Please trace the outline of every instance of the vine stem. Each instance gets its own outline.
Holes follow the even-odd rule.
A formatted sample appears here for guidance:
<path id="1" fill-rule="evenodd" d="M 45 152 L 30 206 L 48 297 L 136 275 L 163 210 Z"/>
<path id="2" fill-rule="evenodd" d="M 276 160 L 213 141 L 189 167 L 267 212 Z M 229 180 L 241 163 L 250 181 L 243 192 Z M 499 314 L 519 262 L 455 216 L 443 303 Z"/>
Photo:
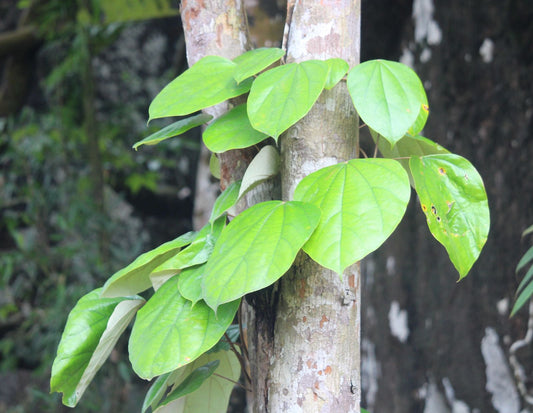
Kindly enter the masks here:
<path id="1" fill-rule="evenodd" d="M 228 381 L 242 388 L 246 391 L 251 392 L 251 389 L 248 388 L 241 383 L 237 381 L 235 381 L 225 376 L 215 373 L 213 373 L 213 375 L 219 377 Z"/>
<path id="2" fill-rule="evenodd" d="M 224 335 L 232 350 L 235 354 L 238 360 L 244 375 L 248 383 L 251 383 L 251 378 L 248 373 L 246 369 L 246 367 L 243 355 L 237 350 L 234 344 L 226 333 L 224 333 Z"/>

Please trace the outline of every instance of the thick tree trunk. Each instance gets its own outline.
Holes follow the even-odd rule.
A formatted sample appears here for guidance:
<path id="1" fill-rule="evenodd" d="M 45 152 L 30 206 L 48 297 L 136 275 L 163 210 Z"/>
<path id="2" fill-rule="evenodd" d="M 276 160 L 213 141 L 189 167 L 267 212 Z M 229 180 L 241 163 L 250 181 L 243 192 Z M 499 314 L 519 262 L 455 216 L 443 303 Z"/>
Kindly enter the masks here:
<path id="1" fill-rule="evenodd" d="M 431 116 L 423 134 L 466 158 L 476 166 L 485 181 L 491 212 L 491 230 L 487 244 L 467 278 L 456 284 L 458 276 L 442 247 L 431 237 L 417 201 L 413 197 L 407 216 L 391 239 L 363 267 L 365 305 L 363 309 L 363 382 L 364 404 L 372 412 L 419 413 L 507 413 L 530 412 L 532 407 L 521 394 L 519 382 L 532 388 L 532 344 L 517 351 L 518 361 L 524 365 L 524 377 L 518 381 L 512 371 L 510 346 L 526 334 L 528 319 L 527 307 L 512 319 L 508 318 L 517 285 L 524 274 L 514 275 L 516 264 L 531 242 L 531 238 L 520 238 L 521 231 L 533 223 L 532 115 L 533 65 L 533 3 L 529 1 L 473 2 L 401 1 L 406 9 L 400 10 L 397 0 L 377 0 L 363 5 L 366 34 L 363 50 L 368 58 L 402 59 L 414 67 L 427 88 Z M 394 19 L 396 39 L 386 45 L 382 44 L 384 16 Z"/>
<path id="2" fill-rule="evenodd" d="M 347 270 L 342 278 L 337 274 L 320 266 L 302 253 L 297 260 L 292 271 L 283 277 L 280 284 L 280 296 L 274 334 L 275 345 L 271 365 L 268 397 L 268 412 L 359 412 L 360 392 L 360 286 L 359 267 L 355 265 Z M 357 117 L 343 81 L 332 90 L 323 92 L 318 101 L 307 116 L 282 137 L 282 199 L 291 200 L 296 185 L 306 175 L 322 167 L 356 157 L 358 130 Z M 323 1 L 303 0 L 297 1 L 286 24 L 287 60 L 297 62 L 314 58 L 323 59 L 334 57 L 345 58 L 353 67 L 359 60 L 360 2 L 349 0 Z"/>

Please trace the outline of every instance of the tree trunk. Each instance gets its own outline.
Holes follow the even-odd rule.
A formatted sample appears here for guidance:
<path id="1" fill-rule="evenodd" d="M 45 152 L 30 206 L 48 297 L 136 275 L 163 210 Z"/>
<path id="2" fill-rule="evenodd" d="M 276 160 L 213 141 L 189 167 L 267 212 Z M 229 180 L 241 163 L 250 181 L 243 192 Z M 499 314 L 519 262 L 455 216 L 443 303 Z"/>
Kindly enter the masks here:
<path id="1" fill-rule="evenodd" d="M 359 412 L 360 394 L 360 280 L 358 264 L 349 268 L 342 277 L 320 266 L 302 253 L 298 258 L 291 272 L 281 279 L 279 304 L 274 333 L 275 343 L 270 375 L 267 412 Z M 322 167 L 357 157 L 358 123 L 344 80 L 331 91 L 324 91 L 307 116 L 285 134 L 281 140 L 282 168 L 282 198 L 289 201 L 297 184 L 304 176 Z M 360 3 L 349 0 L 334 0 L 328 1 L 302 0 L 295 3 L 286 25 L 287 62 L 340 57 L 348 61 L 351 67 L 359 62 Z"/>

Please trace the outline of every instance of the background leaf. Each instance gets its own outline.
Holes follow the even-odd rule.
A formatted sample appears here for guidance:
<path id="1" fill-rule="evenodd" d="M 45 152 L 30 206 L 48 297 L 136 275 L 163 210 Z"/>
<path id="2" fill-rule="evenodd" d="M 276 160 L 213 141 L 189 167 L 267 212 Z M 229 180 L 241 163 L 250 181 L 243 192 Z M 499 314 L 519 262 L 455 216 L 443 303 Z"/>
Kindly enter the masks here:
<path id="1" fill-rule="evenodd" d="M 451 154 L 411 157 L 410 166 L 415 183 L 415 188 L 419 196 L 422 209 L 426 216 L 428 227 L 435 238 L 445 247 L 452 262 L 460 274 L 460 279 L 466 275 L 479 255 L 488 235 L 490 224 L 490 218 L 486 193 L 481 177 L 469 161 L 457 155 Z"/>
<path id="2" fill-rule="evenodd" d="M 239 298 L 248 293 L 265 287 L 273 283 L 289 269 L 299 250 L 311 235 L 317 224 L 320 216 L 320 210 L 312 205 L 294 201 L 288 202 L 270 201 L 254 205 L 237 216 L 223 231 L 207 264 L 202 283 L 204 301 L 215 310 L 219 305 Z"/>
<path id="3" fill-rule="evenodd" d="M 328 75 L 328 66 L 324 61 L 310 60 L 300 63 L 292 63 L 277 67 L 259 75 L 252 85 L 248 99 L 248 116 L 253 127 L 277 140 L 280 134 L 306 115 L 316 101 L 323 89 Z"/>
<path id="4" fill-rule="evenodd" d="M 99 288 L 83 296 L 70 313 L 59 345 L 57 355 L 52 366 L 51 385 L 51 392 L 63 392 L 63 404 L 73 408 L 78 402 L 96 373 L 109 355 L 116 342 L 137 310 L 145 301 L 140 297 L 116 298 L 100 298 L 101 288 Z"/>
<path id="5" fill-rule="evenodd" d="M 348 89 L 357 112 L 367 125 L 393 144 L 400 140 L 413 125 L 418 118 L 422 105 L 427 103 L 427 98 L 421 82 L 415 72 L 405 65 L 395 62 L 384 60 L 373 60 L 355 66 L 348 75 L 347 81 Z"/>
<path id="6" fill-rule="evenodd" d="M 138 147 L 142 145 L 154 145 L 166 139 L 180 135 L 195 127 L 199 126 L 211 120 L 213 117 L 207 114 L 201 114 L 177 121 L 152 134 L 140 141 L 139 141 L 133 145 L 133 149 L 137 150 Z"/>
<path id="7" fill-rule="evenodd" d="M 183 246 L 187 245 L 193 241 L 197 234 L 194 232 L 188 232 L 173 240 L 163 244 L 152 250 L 141 255 L 126 267 L 115 273 L 105 284 L 102 291 L 102 297 L 117 297 L 133 295 L 143 291 L 151 287 L 150 273 L 164 262 L 178 253 Z"/>
<path id="8" fill-rule="evenodd" d="M 149 108 L 149 119 L 187 115 L 197 111 L 217 104 L 247 92 L 250 88 L 252 80 L 248 79 L 238 85 L 233 76 L 237 65 L 233 62 L 222 57 L 214 56 L 206 56 L 167 85 L 153 100 Z"/>
<path id="9" fill-rule="evenodd" d="M 235 80 L 239 83 L 243 80 L 258 73 L 280 59 L 285 53 L 282 49 L 276 48 L 256 48 L 258 49 L 251 50 L 233 59 L 233 62 L 237 64 L 237 67 L 234 73 Z"/>
<path id="10" fill-rule="evenodd" d="M 389 237 L 403 217 L 411 192 L 406 172 L 396 161 L 385 159 L 356 159 L 321 169 L 304 178 L 297 187 L 293 199 L 310 203 L 320 208 L 322 213 L 318 227 L 303 247 L 304 251 L 314 260 L 323 266 L 341 274 L 346 268 L 376 249 Z"/>
<path id="11" fill-rule="evenodd" d="M 207 148 L 212 152 L 219 153 L 234 149 L 245 148 L 256 144 L 267 138 L 268 136 L 252 127 L 248 118 L 246 103 L 235 107 L 208 126 L 203 135 L 203 140 Z"/>
<path id="12" fill-rule="evenodd" d="M 216 344 L 231 323 L 239 305 L 240 299 L 219 307 L 216 315 L 202 300 L 193 306 L 191 302 L 180 295 L 177 283 L 177 275 L 162 285 L 137 314 L 137 318 L 133 327 L 129 343 L 130 360 L 134 370 L 141 378 L 149 379 L 176 369 L 193 361 Z"/>

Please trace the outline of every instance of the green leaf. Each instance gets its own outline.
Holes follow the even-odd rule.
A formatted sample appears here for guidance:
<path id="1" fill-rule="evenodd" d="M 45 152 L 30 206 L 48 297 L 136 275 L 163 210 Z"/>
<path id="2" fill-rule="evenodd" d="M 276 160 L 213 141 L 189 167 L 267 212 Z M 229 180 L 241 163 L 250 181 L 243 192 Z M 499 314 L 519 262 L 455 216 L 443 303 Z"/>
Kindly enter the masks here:
<path id="1" fill-rule="evenodd" d="M 418 135 L 423 129 L 427 121 L 429 114 L 429 108 L 425 92 L 423 96 L 425 100 L 421 105 L 419 113 L 413 125 L 408 129 L 407 134 L 414 136 Z"/>
<path id="2" fill-rule="evenodd" d="M 216 309 L 220 305 L 241 297 L 250 292 L 261 289 L 273 283 L 289 269 L 299 250 L 311 235 L 318 223 L 320 215 L 319 209 L 312 205 L 299 202 L 268 201 L 255 205 L 238 215 L 223 231 L 207 264 L 202 282 L 203 298 L 211 308 Z"/>
<path id="3" fill-rule="evenodd" d="M 401 166 L 395 160 L 381 159 L 355 159 L 350 161 L 320 169 L 304 178 L 297 187 L 294 194 L 294 199 L 311 203 L 319 207 L 322 213 L 318 227 L 303 248 L 310 257 L 323 266 L 333 270 L 340 274 L 350 265 L 361 259 L 379 247 L 392 233 L 403 217 L 411 192 L 407 175 Z"/>
<path id="4" fill-rule="evenodd" d="M 129 346 L 130 361 L 136 374 L 145 379 L 149 379 L 176 369 L 193 361 L 216 344 L 231 323 L 239 305 L 240 299 L 219 307 L 216 315 L 204 302 L 200 301 L 193 306 L 191 302 L 181 296 L 178 289 L 177 280 L 179 276 L 175 276 L 162 285 L 139 312 L 130 337 Z"/>
<path id="5" fill-rule="evenodd" d="M 187 115 L 248 92 L 252 82 L 251 78 L 238 85 L 233 76 L 237 65 L 231 61 L 222 57 L 214 56 L 206 56 L 199 61 L 166 86 L 154 99 L 149 108 L 149 119 Z"/>
<path id="6" fill-rule="evenodd" d="M 520 260 L 517 266 L 515 271 L 517 272 L 519 271 L 526 266 L 529 262 L 533 261 L 533 247 L 531 247 L 523 256 Z"/>
<path id="7" fill-rule="evenodd" d="M 109 355 L 120 336 L 144 301 L 141 297 L 100 298 L 101 288 L 87 294 L 80 299 L 69 315 L 52 368 L 51 383 L 51 392 L 63 392 L 63 404 L 73 408 L 78 402 L 95 375 Z"/>
<path id="8" fill-rule="evenodd" d="M 234 73 L 235 80 L 239 83 L 245 79 L 258 73 L 280 59 L 285 53 L 282 49 L 276 48 L 259 48 L 247 52 L 233 59 L 233 62 L 237 64 L 237 68 Z"/>
<path id="9" fill-rule="evenodd" d="M 206 146 L 211 152 L 219 153 L 234 149 L 245 148 L 256 144 L 267 138 L 268 136 L 252 127 L 248 118 L 246 103 L 235 107 L 208 126 L 203 135 L 203 139 Z"/>
<path id="10" fill-rule="evenodd" d="M 133 145 L 133 149 L 137 150 L 138 147 L 142 145 L 154 145 L 166 139 L 180 135 L 195 127 L 199 126 L 207 122 L 213 118 L 211 115 L 205 114 L 199 114 L 173 123 L 141 140 Z"/>
<path id="11" fill-rule="evenodd" d="M 400 140 L 416 122 L 423 104 L 427 104 L 427 98 L 421 82 L 416 73 L 406 66 L 400 63 L 384 60 L 373 60 L 355 66 L 348 75 L 347 85 L 355 107 L 359 115 L 367 125 L 393 144 Z"/>
<path id="12" fill-rule="evenodd" d="M 523 306 L 531 297 L 533 294 L 533 282 L 532 282 L 527 285 L 527 286 L 519 295 L 515 303 L 511 312 L 510 316 L 514 316 Z"/>
<path id="13" fill-rule="evenodd" d="M 209 221 L 212 223 L 234 205 L 237 201 L 239 197 L 239 192 L 241 185 L 241 180 L 231 183 L 217 198 L 214 204 Z"/>
<path id="14" fill-rule="evenodd" d="M 349 65 L 345 60 L 338 58 L 333 58 L 325 61 L 328 65 L 328 76 L 324 88 L 328 90 L 333 88 L 346 74 L 349 69 Z"/>
<path id="15" fill-rule="evenodd" d="M 172 257 L 177 254 L 182 247 L 192 242 L 196 236 L 196 232 L 188 232 L 173 240 L 163 244 L 156 248 L 139 256 L 138 258 L 126 267 L 117 272 L 105 283 L 102 293 L 102 297 L 117 297 L 133 295 L 143 291 L 151 287 L 150 274 L 153 270 Z"/>
<path id="16" fill-rule="evenodd" d="M 214 360 L 202 366 L 196 368 L 170 393 L 160 405 L 165 405 L 170 402 L 185 396 L 188 394 L 193 392 L 200 388 L 203 383 L 213 374 L 220 364 L 220 360 Z"/>
<path id="17" fill-rule="evenodd" d="M 248 116 L 253 127 L 277 140 L 279 135 L 307 114 L 322 91 L 328 77 L 328 64 L 322 61 L 310 60 L 300 63 L 292 63 L 277 67 L 259 75 L 253 84 L 248 99 Z"/>
<path id="18" fill-rule="evenodd" d="M 481 178 L 476 170 L 469 161 L 457 155 L 451 154 L 411 157 L 410 166 L 415 183 L 415 188 L 419 196 L 422 209 L 426 216 L 429 229 L 435 238 L 445 247 L 452 262 L 460 274 L 460 279 L 464 278 L 479 255 L 488 235 L 490 224 L 490 218 L 486 192 Z"/>
<path id="19" fill-rule="evenodd" d="M 169 372 L 162 375 L 157 378 L 148 391 L 145 396 L 142 407 L 141 412 L 143 413 L 151 407 L 153 411 L 157 405 L 161 400 L 166 392 L 169 385 L 168 381 L 173 372 Z"/>
<path id="20" fill-rule="evenodd" d="M 238 198 L 239 199 L 247 192 L 259 185 L 261 183 L 278 174 L 280 166 L 280 158 L 277 150 L 273 145 L 268 145 L 263 147 L 250 163 L 243 177 L 241 186 L 239 191 Z"/>
<path id="21" fill-rule="evenodd" d="M 202 290 L 201 286 L 206 264 L 204 264 L 186 268 L 180 273 L 178 280 L 178 288 L 181 295 L 185 298 L 189 300 L 194 304 L 198 302 L 202 297 Z"/>
<path id="22" fill-rule="evenodd" d="M 215 353 L 205 353 L 192 363 L 182 368 L 183 372 L 179 378 L 184 377 L 192 371 L 202 365 L 215 361 L 220 362 L 215 375 L 208 377 L 197 391 L 187 394 L 184 398 L 180 399 L 181 404 L 173 404 L 174 402 L 164 405 L 174 407 L 171 413 L 226 413 L 228 408 L 229 399 L 234 387 L 233 383 L 239 380 L 241 371 L 240 364 L 235 354 L 230 351 L 219 351 Z M 180 379 L 178 379 L 174 387 L 180 384 Z M 165 411 L 157 409 L 154 413 Z"/>
<path id="23" fill-rule="evenodd" d="M 527 284 L 533 279 L 533 264 L 526 273 L 524 277 L 519 285 L 517 289 L 517 293 L 519 293 L 525 286 Z"/>
<path id="24" fill-rule="evenodd" d="M 527 229 L 523 231 L 522 236 L 523 237 L 524 237 L 529 234 L 533 233 L 533 225 L 532 225 L 527 228 Z"/>
<path id="25" fill-rule="evenodd" d="M 215 153 L 211 154 L 209 165 L 210 171 L 214 178 L 219 179 L 220 179 L 220 163 L 218 158 Z"/>
<path id="26" fill-rule="evenodd" d="M 226 222 L 226 216 L 221 216 L 212 223 L 208 223 L 199 231 L 195 240 L 187 247 L 166 261 L 161 265 L 154 269 L 151 275 L 153 277 L 159 277 L 163 275 L 167 275 L 172 276 L 178 273 L 181 269 L 205 263 L 209 258 Z"/>
<path id="27" fill-rule="evenodd" d="M 375 143 L 377 142 L 380 153 L 386 158 L 409 158 L 412 156 L 422 156 L 436 154 L 445 154 L 450 153 L 448 150 L 436 143 L 420 135 L 414 136 L 406 135 L 393 146 L 388 141 L 383 138 L 378 140 L 378 134 L 370 128 L 371 135 Z M 414 183 L 409 166 L 409 159 L 397 159 L 404 168 L 408 174 L 412 186 L 414 187 Z"/>

